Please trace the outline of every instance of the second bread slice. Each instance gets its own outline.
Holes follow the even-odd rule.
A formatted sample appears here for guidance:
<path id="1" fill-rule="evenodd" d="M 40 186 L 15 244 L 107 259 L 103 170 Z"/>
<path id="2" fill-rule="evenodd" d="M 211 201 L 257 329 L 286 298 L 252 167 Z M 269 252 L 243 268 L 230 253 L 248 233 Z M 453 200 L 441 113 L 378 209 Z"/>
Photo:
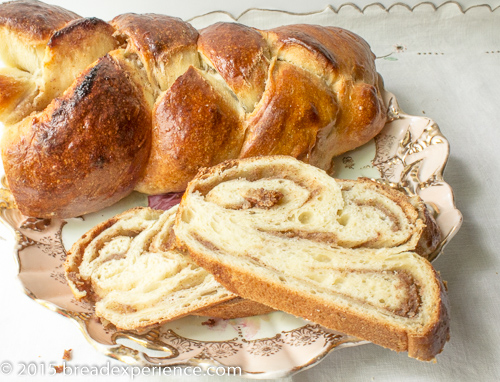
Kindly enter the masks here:
<path id="1" fill-rule="evenodd" d="M 95 310 L 98 317 L 110 322 L 120 329 L 137 330 L 157 325 L 189 314 L 206 315 L 228 318 L 267 313 L 273 310 L 258 303 L 241 299 L 221 286 L 212 275 L 192 262 L 172 245 L 175 241 L 172 230 L 177 206 L 165 212 L 148 208 L 139 207 L 127 211 L 108 220 L 95 227 L 74 244 L 68 254 L 65 266 L 67 278 L 75 297 L 95 303 Z"/>
<path id="2" fill-rule="evenodd" d="M 440 237 L 422 202 L 390 188 L 368 180 L 335 180 L 322 171 L 291 158 L 276 156 L 230 161 L 201 172 L 189 185 L 180 205 L 175 226 L 176 237 L 197 263 L 212 273 L 225 287 L 241 296 L 394 350 L 408 352 L 409 356 L 423 360 L 430 360 L 441 351 L 449 335 L 448 305 L 444 285 L 430 263 L 416 251 L 426 256 Z"/>

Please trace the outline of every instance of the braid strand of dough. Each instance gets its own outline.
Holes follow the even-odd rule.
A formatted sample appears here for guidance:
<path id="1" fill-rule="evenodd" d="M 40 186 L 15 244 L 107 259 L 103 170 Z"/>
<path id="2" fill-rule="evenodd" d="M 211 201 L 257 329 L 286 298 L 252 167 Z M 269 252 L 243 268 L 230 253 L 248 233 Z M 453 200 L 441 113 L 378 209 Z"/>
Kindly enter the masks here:
<path id="1" fill-rule="evenodd" d="M 1 144 L 3 161 L 9 186 L 21 211 L 24 215 L 71 217 L 97 210 L 118 200 L 134 189 L 147 194 L 159 194 L 183 190 L 200 168 L 212 166 L 225 160 L 270 155 L 289 155 L 331 172 L 332 158 L 367 142 L 383 128 L 386 116 L 373 54 L 365 41 L 355 34 L 340 28 L 301 24 L 261 30 L 235 23 L 217 23 L 199 31 L 178 18 L 154 14 L 122 14 L 107 23 L 95 18 L 84 18 L 58 7 L 31 0 L 21 0 L 0 4 L 0 57 L 8 66 L 0 70 L 0 119 L 7 127 Z"/>

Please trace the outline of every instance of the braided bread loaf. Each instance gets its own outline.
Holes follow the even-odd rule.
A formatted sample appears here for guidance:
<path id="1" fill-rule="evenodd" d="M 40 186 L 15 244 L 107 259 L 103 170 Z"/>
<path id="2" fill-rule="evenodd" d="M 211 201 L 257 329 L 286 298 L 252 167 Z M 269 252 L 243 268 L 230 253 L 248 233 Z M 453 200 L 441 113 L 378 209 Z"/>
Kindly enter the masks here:
<path id="1" fill-rule="evenodd" d="M 449 335 L 447 296 L 442 282 L 429 262 L 415 252 L 430 237 L 440 237 L 435 225 L 425 225 L 424 205 L 400 192 L 368 180 L 335 180 L 321 170 L 288 157 L 278 156 L 229 161 L 201 172 L 189 185 L 180 205 L 174 229 L 180 246 L 189 252 L 192 259 L 213 274 L 220 283 L 238 295 L 397 351 L 408 351 L 409 356 L 423 360 L 430 360 L 441 351 Z"/>
<path id="2" fill-rule="evenodd" d="M 289 155 L 326 170 L 331 170 L 332 158 L 367 142 L 380 131 L 386 120 L 385 107 L 381 98 L 373 54 L 366 42 L 354 34 L 340 28 L 309 25 L 289 25 L 265 31 L 234 23 L 219 23 L 198 31 L 180 19 L 154 14 L 123 14 L 108 23 L 94 18 L 82 18 L 61 8 L 29 0 L 0 4 L 0 56 L 8 67 L 0 70 L 0 118 L 7 127 L 2 142 L 2 157 L 9 186 L 22 213 L 26 215 L 71 217 L 98 210 L 113 203 L 135 189 L 148 194 L 182 191 L 200 168 L 214 165 L 228 159 L 277 154 Z"/>
<path id="3" fill-rule="evenodd" d="M 171 245 L 176 241 L 171 233 L 177 206 L 165 212 L 148 208 L 139 207 L 124 212 L 108 220 L 93 228 L 74 244 L 68 253 L 65 266 L 67 280 L 76 298 L 94 302 L 96 315 L 113 324 L 120 329 L 135 330 L 156 325 L 190 314 L 232 318 L 267 313 L 272 309 L 252 301 L 244 300 L 227 290 L 214 280 L 212 275 L 196 265 Z"/>

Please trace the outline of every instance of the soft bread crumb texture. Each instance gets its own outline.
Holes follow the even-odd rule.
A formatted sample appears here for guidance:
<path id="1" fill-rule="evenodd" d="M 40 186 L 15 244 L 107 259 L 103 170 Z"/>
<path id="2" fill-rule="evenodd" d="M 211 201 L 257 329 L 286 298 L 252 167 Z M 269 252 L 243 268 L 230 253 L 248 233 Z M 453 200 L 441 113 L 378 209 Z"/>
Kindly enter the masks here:
<path id="1" fill-rule="evenodd" d="M 165 212 L 144 208 L 137 208 L 126 212 L 112 219 L 110 223 L 104 222 L 104 228 L 96 227 L 72 247 L 69 252 L 66 267 L 69 282 L 76 295 L 94 301 L 97 315 L 121 329 L 137 329 L 153 326 L 238 297 L 228 291 L 219 284 L 210 273 L 193 263 L 182 253 L 166 244 L 171 242 L 172 228 L 177 206 Z"/>
<path id="2" fill-rule="evenodd" d="M 399 351 L 408 351 L 411 357 L 429 360 L 442 350 L 449 331 L 447 300 L 443 285 L 430 263 L 415 251 L 425 231 L 436 227 L 427 228 L 420 209 L 426 208 L 400 192 L 366 179 L 350 180 L 335 180 L 323 171 L 289 157 L 275 156 L 229 162 L 204 171 L 190 183 L 179 208 L 175 229 L 178 240 L 196 262 L 212 272 L 221 283 L 241 296 L 302 317 Z M 280 195 L 269 208 L 257 203 L 248 203 L 247 195 Z"/>

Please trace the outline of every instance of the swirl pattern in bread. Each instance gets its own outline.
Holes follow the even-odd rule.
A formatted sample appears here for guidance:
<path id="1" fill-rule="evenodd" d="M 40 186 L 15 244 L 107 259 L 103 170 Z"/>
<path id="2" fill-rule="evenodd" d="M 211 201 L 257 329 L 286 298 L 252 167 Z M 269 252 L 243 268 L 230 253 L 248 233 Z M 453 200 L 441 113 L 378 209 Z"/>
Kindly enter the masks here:
<path id="1" fill-rule="evenodd" d="M 171 232 L 177 206 L 165 212 L 141 207 L 129 210 L 102 223 L 91 230 L 75 243 L 69 252 L 65 265 L 67 278 L 75 297 L 95 303 L 95 311 L 97 316 L 121 329 L 136 330 L 157 325 L 189 314 L 206 315 L 228 318 L 267 313 L 273 309 L 251 301 L 244 300 L 223 288 L 208 272 L 190 261 L 187 257 L 171 246 L 176 241 Z"/>
<path id="2" fill-rule="evenodd" d="M 211 272 L 225 287 L 241 296 L 397 351 L 407 351 L 410 357 L 426 360 L 433 359 L 442 349 L 449 336 L 448 306 L 444 286 L 431 264 L 414 250 L 422 247 L 418 242 L 437 235 L 435 225 L 425 225 L 424 205 L 389 187 L 367 180 L 334 180 L 323 171 L 289 157 L 278 156 L 229 161 L 201 172 L 189 185 L 180 205 L 174 230 L 180 244 L 199 265 Z"/>
<path id="3" fill-rule="evenodd" d="M 199 31 L 180 19 L 156 14 L 126 14 L 118 16 L 108 23 L 94 18 L 82 18 L 61 8 L 32 0 L 19 0 L 0 5 L 0 57 L 9 67 L 0 70 L 0 120 L 7 126 L 2 142 L 2 157 L 9 186 L 20 210 L 25 215 L 43 217 L 72 217 L 95 211 L 113 203 L 134 189 L 151 195 L 183 190 L 200 168 L 212 166 L 225 160 L 265 155 L 290 155 L 323 169 L 330 171 L 333 157 L 366 143 L 382 129 L 387 118 L 372 52 L 366 42 L 358 36 L 341 28 L 312 25 L 289 25 L 265 31 L 234 23 L 218 23 Z"/>

